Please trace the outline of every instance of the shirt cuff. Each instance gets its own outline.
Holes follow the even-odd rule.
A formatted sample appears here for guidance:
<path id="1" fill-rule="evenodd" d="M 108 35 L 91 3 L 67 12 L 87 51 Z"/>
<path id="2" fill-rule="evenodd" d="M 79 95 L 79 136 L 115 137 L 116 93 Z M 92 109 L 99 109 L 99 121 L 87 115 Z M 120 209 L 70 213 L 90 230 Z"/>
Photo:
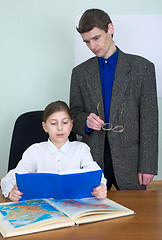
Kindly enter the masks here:
<path id="1" fill-rule="evenodd" d="M 87 133 L 87 134 L 93 131 L 92 130 L 91 128 L 88 128 L 87 123 L 87 119 L 85 122 L 85 133 Z"/>

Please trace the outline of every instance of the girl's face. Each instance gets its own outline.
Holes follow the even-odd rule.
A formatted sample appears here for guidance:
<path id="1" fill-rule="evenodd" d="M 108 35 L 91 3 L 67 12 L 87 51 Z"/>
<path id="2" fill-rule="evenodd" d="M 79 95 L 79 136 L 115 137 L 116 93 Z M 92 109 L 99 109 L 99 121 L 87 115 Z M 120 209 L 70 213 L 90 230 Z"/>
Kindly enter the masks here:
<path id="1" fill-rule="evenodd" d="M 48 132 L 51 142 L 58 148 L 62 147 L 66 142 L 71 131 L 73 126 L 73 122 L 67 112 L 63 111 L 59 111 L 52 114 L 48 117 L 46 123 L 44 121 L 42 124 L 44 129 L 47 134 Z"/>

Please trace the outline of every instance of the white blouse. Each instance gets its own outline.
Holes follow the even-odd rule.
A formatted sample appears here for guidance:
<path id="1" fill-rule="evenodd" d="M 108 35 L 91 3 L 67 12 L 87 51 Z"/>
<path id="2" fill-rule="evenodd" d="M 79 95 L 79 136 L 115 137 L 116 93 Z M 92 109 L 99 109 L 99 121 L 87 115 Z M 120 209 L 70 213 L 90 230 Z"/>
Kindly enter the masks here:
<path id="1" fill-rule="evenodd" d="M 41 172 L 64 173 L 76 172 L 80 169 L 87 170 L 97 170 L 101 168 L 98 165 L 93 159 L 88 145 L 84 143 L 77 141 L 71 142 L 68 140 L 59 150 L 49 139 L 48 141 L 34 144 L 29 147 L 24 153 L 16 168 L 10 171 L 1 181 L 2 194 L 6 197 L 10 194 L 9 193 L 15 184 L 16 184 L 15 173 L 22 173 Z M 102 175 L 102 182 L 106 187 L 106 180 Z"/>

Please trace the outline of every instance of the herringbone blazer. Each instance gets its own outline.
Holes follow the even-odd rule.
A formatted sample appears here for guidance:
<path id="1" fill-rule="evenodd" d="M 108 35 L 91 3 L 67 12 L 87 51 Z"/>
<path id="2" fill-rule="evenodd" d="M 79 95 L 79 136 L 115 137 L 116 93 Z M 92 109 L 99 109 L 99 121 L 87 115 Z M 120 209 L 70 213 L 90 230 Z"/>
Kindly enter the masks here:
<path id="1" fill-rule="evenodd" d="M 108 138 L 109 140 L 115 177 L 118 185 L 120 189 L 145 189 L 145 186 L 139 186 L 138 173 L 157 174 L 158 164 L 158 112 L 157 101 L 156 84 L 154 64 L 142 57 L 124 53 L 120 49 L 117 64 L 114 80 L 111 101 L 109 122 L 114 126 L 121 125 L 121 110 L 123 105 L 123 121 L 125 128 L 124 132 L 120 133 L 116 133 L 112 131 L 108 131 Z M 72 73 L 70 95 L 70 106 L 74 122 L 74 132 L 84 137 L 81 140 L 90 146 L 94 160 L 99 164 L 101 168 L 104 168 L 104 141 L 106 132 L 104 130 L 98 131 L 93 130 L 88 134 L 85 133 L 85 123 L 87 116 L 91 113 L 97 114 L 97 105 L 100 101 L 100 115 L 104 121 L 104 109 L 102 95 L 98 62 L 97 57 L 93 57 L 73 69 Z"/>

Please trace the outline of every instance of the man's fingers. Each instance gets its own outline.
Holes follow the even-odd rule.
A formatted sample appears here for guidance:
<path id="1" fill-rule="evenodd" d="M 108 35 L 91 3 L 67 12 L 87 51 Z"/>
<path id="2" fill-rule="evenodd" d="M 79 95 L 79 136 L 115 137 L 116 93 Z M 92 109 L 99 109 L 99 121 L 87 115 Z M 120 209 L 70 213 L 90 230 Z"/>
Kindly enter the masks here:
<path id="1" fill-rule="evenodd" d="M 97 130 L 101 130 L 101 127 L 104 122 L 102 122 L 104 121 L 100 119 L 100 117 L 93 113 L 91 113 L 87 118 L 87 126 L 92 129 Z"/>

